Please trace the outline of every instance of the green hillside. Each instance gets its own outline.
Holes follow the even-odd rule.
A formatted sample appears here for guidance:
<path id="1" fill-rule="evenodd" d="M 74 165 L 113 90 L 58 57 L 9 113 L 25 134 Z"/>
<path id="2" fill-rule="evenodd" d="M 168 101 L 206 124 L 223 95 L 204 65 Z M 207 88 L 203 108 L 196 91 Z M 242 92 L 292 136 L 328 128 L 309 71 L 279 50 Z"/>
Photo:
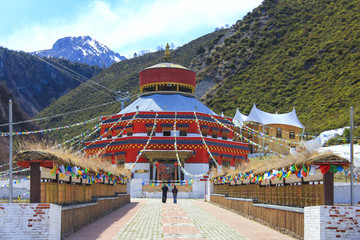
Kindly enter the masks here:
<path id="1" fill-rule="evenodd" d="M 13 104 L 12 105 L 13 118 L 13 122 L 17 122 L 26 120 L 29 118 L 19 105 L 16 99 L 4 81 L 0 81 L 0 132 L 8 132 L 9 128 L 7 124 L 9 123 L 9 99 L 12 99 Z M 0 136 L 0 165 L 4 164 L 9 162 L 9 141 L 8 137 Z M 21 124 L 17 124 L 13 125 L 13 131 L 24 131 L 38 129 L 39 126 L 32 123 L 25 123 Z M 22 139 L 19 137 L 14 135 L 14 147 L 16 148 L 19 139 Z M 35 139 L 32 135 L 30 139 Z"/>
<path id="2" fill-rule="evenodd" d="M 226 115 L 233 116 L 237 106 L 243 114 L 248 114 L 254 102 L 261 109 L 265 111 L 282 113 L 291 111 L 295 107 L 301 122 L 306 126 L 307 130 L 313 133 L 344 126 L 349 125 L 349 106 L 355 106 L 356 118 L 359 124 L 360 89 L 360 0 L 354 0 L 281 0 L 275 1 L 265 0 L 263 4 L 234 25 L 236 32 L 207 57 L 202 59 L 204 70 L 199 73 L 199 81 L 211 76 L 218 84 L 203 99 L 207 105 L 217 112 L 223 111 Z M 221 80 L 213 76 L 221 76 Z"/>
<path id="3" fill-rule="evenodd" d="M 28 53 L 15 51 L 0 47 L 0 81 L 5 81 L 7 86 L 11 91 L 19 105 L 25 113 L 31 117 L 38 113 L 58 98 L 80 85 L 80 81 L 72 78 L 63 72 L 64 68 L 56 69 L 60 64 L 65 67 L 87 78 L 91 78 L 102 70 L 101 68 L 85 64 L 75 63 L 62 59 L 43 58 L 43 62 L 35 56 Z M 52 66 L 44 62 L 46 61 L 54 66 Z"/>
<path id="4" fill-rule="evenodd" d="M 218 113 L 224 112 L 228 116 L 233 116 L 237 107 L 243 114 L 248 114 L 254 102 L 263 111 L 283 113 L 291 111 L 295 107 L 299 117 L 309 133 L 315 134 L 325 130 L 349 125 L 349 106 L 355 106 L 356 126 L 360 121 L 359 112 L 360 102 L 360 23 L 360 0 L 301 0 L 265 0 L 263 4 L 233 25 L 230 29 L 217 31 L 195 40 L 172 52 L 172 62 L 189 67 L 198 73 L 198 82 L 200 86 L 205 81 L 213 82 L 212 87 L 202 98 L 203 102 Z M 129 91 L 135 98 L 138 91 L 138 73 L 146 67 L 161 62 L 164 52 L 160 51 L 115 64 L 95 76 L 92 80 L 115 91 Z M 39 116 L 49 116 L 112 101 L 112 97 L 94 90 L 85 85 L 81 85 L 45 109 Z M 43 126 L 62 126 L 92 118 L 96 116 L 114 114 L 120 110 L 120 103 L 110 105 L 59 118 L 50 119 Z M 58 139 L 67 139 L 90 127 L 86 126 L 80 129 L 68 130 L 55 134 Z M 111 91 L 106 92 L 112 96 Z"/>
<path id="5" fill-rule="evenodd" d="M 164 51 L 157 51 L 159 52 L 150 53 L 133 59 L 122 61 L 109 67 L 91 79 L 93 81 L 113 91 L 131 92 L 132 100 L 136 99 L 139 92 L 139 72 L 147 67 L 158 63 L 163 62 Z M 115 96 L 114 92 L 109 91 L 88 82 L 88 83 L 102 91 L 102 93 L 84 84 L 81 85 L 59 99 L 41 112 L 37 117 L 49 116 L 63 113 L 85 108 L 113 101 Z M 171 52 L 172 62 L 180 64 L 184 66 L 189 67 L 192 61 L 197 55 L 198 50 L 210 44 L 217 44 L 214 41 L 218 35 L 222 35 L 228 30 L 220 30 L 201 37 L 188 43 Z M 114 114 L 120 111 L 120 103 L 113 104 L 104 106 L 57 118 L 52 118 L 41 124 L 45 127 L 50 127 L 63 126 L 93 118 L 102 115 L 102 116 Z M 59 140 L 66 140 L 73 136 L 82 132 L 92 126 L 85 126 L 80 128 L 65 130 L 56 133 L 52 136 Z"/>

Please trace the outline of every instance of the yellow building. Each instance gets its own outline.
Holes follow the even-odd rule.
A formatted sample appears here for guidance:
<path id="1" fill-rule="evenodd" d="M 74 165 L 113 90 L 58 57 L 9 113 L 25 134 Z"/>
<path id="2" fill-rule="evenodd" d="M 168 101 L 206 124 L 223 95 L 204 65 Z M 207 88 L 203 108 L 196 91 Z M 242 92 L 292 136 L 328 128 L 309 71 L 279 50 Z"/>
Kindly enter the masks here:
<path id="1" fill-rule="evenodd" d="M 251 153 L 269 153 L 270 149 L 275 152 L 283 154 L 287 154 L 290 152 L 290 148 L 298 148 L 298 143 L 301 139 L 301 137 L 304 127 L 299 120 L 296 113 L 295 108 L 290 112 L 283 114 L 274 114 L 265 112 L 258 109 L 254 103 L 252 110 L 248 116 L 241 114 L 237 109 L 234 119 L 234 124 L 240 127 L 243 137 L 256 144 L 249 144 Z"/>

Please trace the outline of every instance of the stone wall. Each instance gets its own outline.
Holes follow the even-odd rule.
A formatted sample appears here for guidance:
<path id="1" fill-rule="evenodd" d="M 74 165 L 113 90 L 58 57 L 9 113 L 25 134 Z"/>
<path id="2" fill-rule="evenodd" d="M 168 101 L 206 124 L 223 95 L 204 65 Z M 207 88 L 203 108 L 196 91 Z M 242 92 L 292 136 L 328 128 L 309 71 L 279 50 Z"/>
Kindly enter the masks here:
<path id="1" fill-rule="evenodd" d="M 305 235 L 305 240 L 310 240 L 324 239 L 328 240 L 335 239 L 360 239 L 360 229 L 359 225 L 360 217 L 360 207 L 340 206 L 315 206 L 311 207 L 305 207 L 304 215 L 305 221 L 305 225 L 304 229 Z"/>
<path id="2" fill-rule="evenodd" d="M 5 240 L 9 239 L 32 239 L 36 240 L 49 239 L 53 240 L 60 239 L 61 213 L 61 206 L 50 204 L 32 203 L 30 204 L 0 203 L 0 238 Z"/>

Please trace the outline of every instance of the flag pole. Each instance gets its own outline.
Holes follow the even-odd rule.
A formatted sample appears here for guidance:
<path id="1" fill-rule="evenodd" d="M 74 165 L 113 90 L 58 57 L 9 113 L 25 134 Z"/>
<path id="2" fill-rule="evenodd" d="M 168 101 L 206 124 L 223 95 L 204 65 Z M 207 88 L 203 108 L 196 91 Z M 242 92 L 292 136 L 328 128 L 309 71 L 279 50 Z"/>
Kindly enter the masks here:
<path id="1" fill-rule="evenodd" d="M 12 203 L 13 193 L 13 177 L 12 173 L 13 169 L 12 161 L 13 155 L 13 126 L 12 105 L 12 101 L 13 100 L 9 99 L 9 203 Z"/>
<path id="2" fill-rule="evenodd" d="M 351 183 L 350 191 L 351 197 L 351 206 L 355 205 L 354 204 L 354 167 L 353 150 L 353 130 L 354 126 L 353 117 L 353 107 L 350 107 L 350 165 L 350 173 L 351 179 L 350 177 Z"/>

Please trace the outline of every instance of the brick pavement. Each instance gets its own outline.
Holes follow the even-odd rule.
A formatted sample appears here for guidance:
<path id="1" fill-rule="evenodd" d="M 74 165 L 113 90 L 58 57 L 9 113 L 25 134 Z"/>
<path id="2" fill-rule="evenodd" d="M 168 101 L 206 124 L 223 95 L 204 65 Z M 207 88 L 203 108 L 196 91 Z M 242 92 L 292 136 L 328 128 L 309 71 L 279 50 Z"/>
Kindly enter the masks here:
<path id="1" fill-rule="evenodd" d="M 201 200 L 178 199 L 178 204 L 169 203 L 163 204 L 160 199 L 132 199 L 131 203 L 95 222 L 84 227 L 66 240 L 87 239 L 112 239 L 119 240 L 152 239 L 156 240 L 161 239 L 167 240 L 180 239 L 182 240 L 189 239 L 201 240 L 206 239 L 265 239 L 291 239 L 291 238 L 263 225 L 243 217 L 227 210 Z"/>

